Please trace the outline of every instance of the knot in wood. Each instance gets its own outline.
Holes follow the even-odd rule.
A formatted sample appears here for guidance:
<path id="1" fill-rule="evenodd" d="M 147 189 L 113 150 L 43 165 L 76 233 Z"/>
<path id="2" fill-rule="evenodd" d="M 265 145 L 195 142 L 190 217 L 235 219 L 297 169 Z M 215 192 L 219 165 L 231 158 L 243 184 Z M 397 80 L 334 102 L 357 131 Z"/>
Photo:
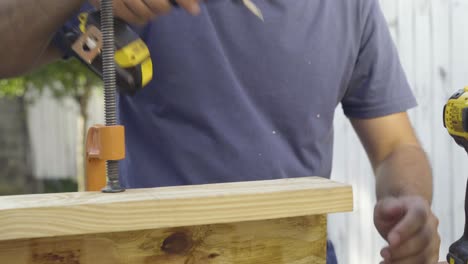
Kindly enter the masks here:
<path id="1" fill-rule="evenodd" d="M 172 234 L 164 240 L 162 246 L 161 245 L 161 250 L 168 254 L 174 254 L 183 255 L 188 253 L 192 247 L 193 246 L 193 242 L 190 236 L 187 234 L 183 232 L 177 232 Z"/>

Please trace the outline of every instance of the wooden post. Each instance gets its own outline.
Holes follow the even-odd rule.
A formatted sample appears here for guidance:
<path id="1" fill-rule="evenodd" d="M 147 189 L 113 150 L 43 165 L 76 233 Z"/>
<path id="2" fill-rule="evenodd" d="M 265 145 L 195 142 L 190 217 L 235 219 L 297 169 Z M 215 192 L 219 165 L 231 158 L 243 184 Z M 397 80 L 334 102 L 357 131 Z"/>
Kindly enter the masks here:
<path id="1" fill-rule="evenodd" d="M 130 190 L 117 194 L 105 194 L 96 192 L 11 196 L 0 197 L 0 263 L 23 264 L 144 264 L 148 263 L 189 264 L 231 263 L 236 264 L 280 264 L 325 263 L 326 245 L 326 214 L 331 213 L 351 211 L 353 203 L 351 187 L 322 178 L 308 177 L 276 180 Z"/>

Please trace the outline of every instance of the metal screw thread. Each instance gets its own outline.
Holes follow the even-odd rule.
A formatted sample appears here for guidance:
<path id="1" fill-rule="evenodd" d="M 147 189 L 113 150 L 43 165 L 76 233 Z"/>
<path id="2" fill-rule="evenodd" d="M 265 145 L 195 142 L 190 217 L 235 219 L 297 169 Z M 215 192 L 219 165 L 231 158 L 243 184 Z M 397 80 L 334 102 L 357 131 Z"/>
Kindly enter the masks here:
<path id="1" fill-rule="evenodd" d="M 112 193 L 121 192 L 125 190 L 121 187 L 119 180 L 119 165 L 118 161 L 109 160 L 108 162 L 107 160 L 107 173 L 108 177 L 106 186 L 102 191 L 106 193 Z"/>
<path id="2" fill-rule="evenodd" d="M 103 41 L 102 57 L 103 79 L 104 86 L 105 116 L 105 120 L 106 126 L 112 126 L 117 125 L 116 94 L 116 70 L 114 56 L 115 58 L 114 29 L 113 0 L 101 0 L 101 29 Z M 107 185 L 103 190 L 103 192 L 120 192 L 124 190 L 120 187 L 119 178 L 119 167 L 118 161 L 107 161 Z"/>
<path id="3" fill-rule="evenodd" d="M 117 124 L 116 111 L 116 74 L 114 57 L 115 55 L 114 32 L 114 26 L 113 9 L 112 0 L 101 0 L 101 28 L 103 40 L 102 58 L 104 90 L 105 110 L 105 118 L 106 126 L 112 126 Z"/>

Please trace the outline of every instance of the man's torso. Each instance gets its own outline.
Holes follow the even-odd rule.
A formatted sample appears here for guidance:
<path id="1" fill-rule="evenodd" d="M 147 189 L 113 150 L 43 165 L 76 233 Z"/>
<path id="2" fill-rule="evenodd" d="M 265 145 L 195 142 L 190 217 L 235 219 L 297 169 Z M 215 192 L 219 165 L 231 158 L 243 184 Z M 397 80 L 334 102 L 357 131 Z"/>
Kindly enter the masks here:
<path id="1" fill-rule="evenodd" d="M 134 97 L 122 96 L 119 100 L 120 121 L 126 126 L 127 158 L 121 163 L 123 183 L 128 187 L 141 187 L 253 180 L 290 177 L 313 176 L 329 177 L 331 168 L 333 135 L 333 117 L 335 108 L 345 93 L 359 50 L 360 34 L 359 5 L 357 0 L 275 0 L 255 1 L 264 14 L 264 23 L 243 6 L 231 0 L 209 0 L 204 2 L 201 15 L 193 17 L 179 10 L 157 19 L 139 31 L 152 52 L 154 79 L 146 88 Z"/>

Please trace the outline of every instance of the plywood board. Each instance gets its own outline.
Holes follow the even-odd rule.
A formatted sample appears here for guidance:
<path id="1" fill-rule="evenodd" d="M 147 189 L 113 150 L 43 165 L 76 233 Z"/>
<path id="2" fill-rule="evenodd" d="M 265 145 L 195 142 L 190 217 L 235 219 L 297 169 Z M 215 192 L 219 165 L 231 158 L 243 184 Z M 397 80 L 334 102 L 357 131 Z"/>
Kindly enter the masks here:
<path id="1" fill-rule="evenodd" d="M 18 264 L 151 264 L 163 263 L 168 264 L 305 264 L 326 264 L 326 215 L 318 215 L 281 219 L 186 227 L 180 227 L 156 230 L 133 231 L 114 233 L 83 235 L 52 238 L 28 239 L 0 242 L 0 263 Z"/>

